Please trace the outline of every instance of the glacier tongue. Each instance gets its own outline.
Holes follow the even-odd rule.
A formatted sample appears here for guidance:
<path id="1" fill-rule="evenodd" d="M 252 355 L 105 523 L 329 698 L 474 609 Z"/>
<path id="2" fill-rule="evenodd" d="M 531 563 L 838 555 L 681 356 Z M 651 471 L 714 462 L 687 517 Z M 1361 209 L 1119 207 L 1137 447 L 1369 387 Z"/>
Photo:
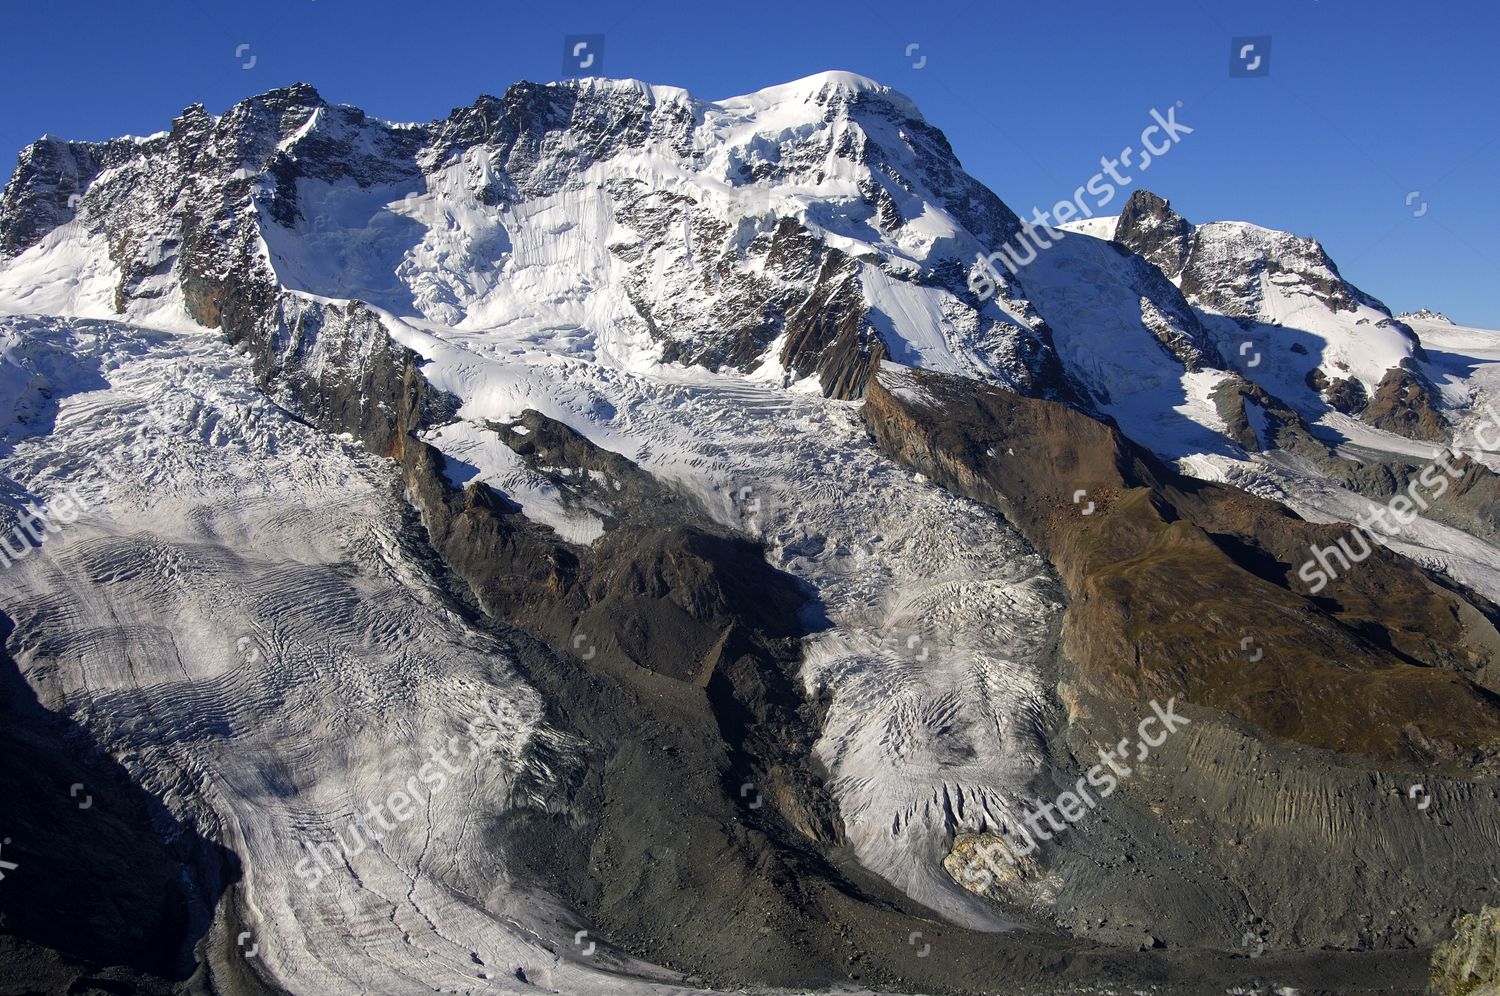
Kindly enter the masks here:
<path id="1" fill-rule="evenodd" d="M 0 607 L 18 623 L 13 655 L 44 701 L 78 720 L 177 816 L 213 831 L 246 861 L 235 899 L 265 965 L 292 991 L 456 991 L 682 992 L 651 967 L 613 956 L 586 963 L 571 942 L 577 924 L 552 899 L 515 884 L 489 826 L 506 811 L 569 808 L 567 784 L 581 747 L 544 720 L 544 703 L 517 673 L 507 646 L 467 625 L 448 608 L 407 540 L 393 530 L 405 514 L 388 464 L 351 446 L 335 444 L 280 412 L 255 386 L 245 361 L 213 335 L 164 334 L 106 322 L 6 319 L 5 362 L 37 375 L 0 381 L 12 413 L 2 471 L 41 497 L 70 486 L 88 501 L 88 513 L 0 576 Z M 311 888 L 305 843 L 347 842 L 347 857 Z M 437 749 L 455 770 L 445 787 L 417 779 Z M 384 816 L 367 813 L 404 788 L 416 801 Z M 358 823 L 382 839 L 362 848 L 350 828 Z"/>
<path id="2" fill-rule="evenodd" d="M 1008 825 L 1045 760 L 1040 732 L 1061 595 L 1050 570 L 1007 522 L 902 470 L 873 450 L 855 406 L 739 376 L 685 368 L 658 368 L 645 374 L 557 357 L 522 340 L 484 361 L 458 348 L 451 334 L 405 330 L 402 340 L 434 360 L 428 370 L 434 384 L 467 398 L 462 421 L 431 436 L 486 480 L 494 481 L 533 515 L 567 531 L 551 494 L 515 471 L 507 446 L 482 443 L 495 433 L 486 425 L 511 420 L 530 407 L 567 423 L 599 445 L 620 452 L 697 499 L 726 525 L 764 540 L 773 565 L 809 583 L 830 626 L 808 639 L 802 677 L 808 697 L 830 702 L 818 750 L 860 861 L 920 901 L 960 922 L 991 929 L 1010 925 L 953 883 L 940 864 L 954 833 Z"/>

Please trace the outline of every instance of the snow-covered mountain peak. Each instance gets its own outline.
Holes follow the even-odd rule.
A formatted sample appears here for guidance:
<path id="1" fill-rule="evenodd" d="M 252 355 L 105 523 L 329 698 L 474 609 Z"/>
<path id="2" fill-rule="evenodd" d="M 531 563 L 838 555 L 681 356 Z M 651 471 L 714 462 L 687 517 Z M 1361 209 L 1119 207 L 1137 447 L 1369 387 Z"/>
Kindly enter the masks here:
<path id="1" fill-rule="evenodd" d="M 1115 228 L 1114 240 L 1156 265 L 1204 315 L 1225 356 L 1257 357 L 1256 369 L 1244 364 L 1242 374 L 1313 419 L 1330 405 L 1350 415 L 1383 408 L 1382 393 L 1404 410 L 1412 398 L 1422 398 L 1413 417 L 1431 426 L 1438 419 L 1429 399 L 1435 392 L 1422 370 L 1423 353 L 1418 337 L 1381 302 L 1347 281 L 1318 240 L 1241 221 L 1190 223 L 1155 194 L 1140 190 L 1132 195 Z M 1382 419 L 1394 431 L 1412 431 L 1405 424 Z M 1271 362 L 1261 366 L 1263 353 Z"/>
<path id="2" fill-rule="evenodd" d="M 189 314 L 212 325 L 223 303 L 203 301 L 196 275 L 251 269 L 263 273 L 267 286 L 320 299 L 359 300 L 419 325 L 498 335 L 632 368 L 662 360 L 754 370 L 792 381 L 815 375 L 826 391 L 857 393 L 876 350 L 949 371 L 997 377 L 1024 390 L 1055 379 L 1020 288 L 1002 304 L 973 301 L 963 278 L 963 260 L 1012 236 L 1019 222 L 1001 201 L 963 171 L 946 139 L 897 92 L 852 73 L 828 73 L 716 103 L 632 80 L 584 79 L 552 84 L 521 82 L 426 125 L 395 125 L 327 101 L 304 83 L 243 100 L 217 118 L 199 106 L 184 111 L 168 134 L 146 143 L 68 143 L 40 150 L 16 171 L 0 226 L 5 254 L 63 258 L 45 236 L 70 245 L 64 256 L 94 273 L 83 314 L 125 313 L 144 321 L 182 285 Z M 56 307 L 81 310 L 73 294 Z M 220 259 L 226 248 L 247 263 Z"/>
<path id="3" fill-rule="evenodd" d="M 851 104 L 862 102 L 866 105 L 883 103 L 907 116 L 920 120 L 922 116 L 915 103 L 895 89 L 859 74 L 845 71 L 825 71 L 783 84 L 774 85 L 750 94 L 723 99 L 715 103 L 724 108 L 750 107 L 758 110 L 777 105 L 809 103 L 824 107 L 835 106 L 846 107 Z"/>
<path id="4" fill-rule="evenodd" d="M 545 85 L 573 89 L 581 93 L 596 91 L 633 93 L 654 103 L 674 103 L 697 104 L 701 102 L 684 88 L 651 83 L 634 78 L 588 77 L 578 77 L 553 82 Z"/>
<path id="5" fill-rule="evenodd" d="M 425 356 L 435 353 L 428 336 L 501 355 L 532 350 L 634 372 L 678 364 L 736 371 L 783 386 L 808 379 L 833 396 L 859 396 L 878 358 L 996 381 L 1026 393 L 1078 398 L 1124 419 L 1127 408 L 1154 423 L 1164 400 L 1202 392 L 1180 382 L 1243 354 L 1243 342 L 1278 339 L 1278 362 L 1240 372 L 1314 418 L 1331 397 L 1376 396 L 1392 371 L 1410 367 L 1421 347 L 1381 304 L 1345 282 L 1317 242 L 1238 221 L 1193 225 L 1150 191 L 1136 191 L 1113 224 L 1113 239 L 1137 255 L 1117 256 L 1082 234 L 1062 240 L 988 301 L 977 299 L 965 279 L 974 259 L 1008 243 L 1020 229 L 1015 213 L 963 170 L 946 139 L 902 94 L 856 73 L 829 72 L 720 101 L 699 100 L 680 88 L 601 78 L 517 83 L 425 124 L 394 124 L 325 100 L 310 84 L 296 84 L 245 99 L 218 116 L 191 106 L 159 137 L 98 143 L 39 142 L 26 151 L 0 205 L 0 300 L 7 308 L 155 323 L 224 325 L 225 310 L 282 299 L 365 303 Z M 254 279 L 255 290 L 222 286 L 227 275 Z M 1184 429 L 1216 433 L 1211 416 Z"/>
<path id="6" fill-rule="evenodd" d="M 1186 261 L 1193 226 L 1172 209 L 1168 201 L 1143 188 L 1133 192 L 1116 221 L 1112 237 L 1158 267 L 1168 278 L 1178 278 Z"/>
<path id="7" fill-rule="evenodd" d="M 1425 308 L 1421 308 L 1414 311 L 1405 311 L 1396 316 L 1397 320 L 1402 321 L 1412 320 L 1419 321 L 1431 321 L 1445 323 L 1450 325 L 1454 324 L 1445 314 Z"/>
<path id="8" fill-rule="evenodd" d="M 1192 298 L 1217 312 L 1238 317 L 1272 317 L 1265 281 L 1315 299 L 1332 311 L 1353 311 L 1365 306 L 1391 316 L 1383 304 L 1346 282 L 1318 240 L 1241 221 L 1221 221 L 1193 224 L 1172 209 L 1169 202 L 1143 189 L 1132 195 L 1117 222 L 1114 239 L 1156 264 Z"/>

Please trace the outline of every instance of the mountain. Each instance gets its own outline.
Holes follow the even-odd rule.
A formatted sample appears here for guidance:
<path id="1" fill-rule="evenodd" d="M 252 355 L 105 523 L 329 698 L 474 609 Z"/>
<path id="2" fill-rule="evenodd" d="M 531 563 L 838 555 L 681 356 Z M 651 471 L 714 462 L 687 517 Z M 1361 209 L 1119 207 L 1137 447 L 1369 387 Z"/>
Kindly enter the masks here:
<path id="1" fill-rule="evenodd" d="M 1097 984 L 1219 991 L 1266 977 L 1309 989 L 1419 983 L 1453 916 L 1492 901 L 1500 752 L 1496 447 L 1471 442 L 1496 395 L 1500 337 L 1424 314 L 1400 317 L 1348 283 L 1317 242 L 1236 222 L 1190 224 L 1153 193 L 1135 191 L 1116 220 L 1087 219 L 980 296 L 973 267 L 1024 230 L 1015 212 L 963 170 L 944 136 L 902 94 L 851 73 L 828 73 L 720 102 L 630 80 L 520 83 L 427 124 L 383 122 L 298 84 L 245 100 L 218 117 L 195 104 L 158 135 L 88 144 L 45 138 L 24 150 L 0 201 L 0 389 L 10 562 L 0 581 L 14 752 L 27 758 L 0 900 L 7 986 L 251 992 L 672 992 L 866 989 L 879 992 L 1080 991 Z M 974 877 L 971 858 L 1086 781 L 1114 744 L 1140 749 L 1129 775 L 1002 874 Z M 1444 446 L 1464 447 L 1444 496 L 1312 590 L 1304 562 L 1375 508 L 1422 489 Z M 101 913 L 51 872 L 106 866 L 108 852 L 131 854 Z M 22 506 L 70 494 L 83 513 L 38 526 Z M 1166 708 L 1172 736 L 1136 744 Z M 141 942 L 126 952 L 109 925 L 129 921 Z"/>
<path id="2" fill-rule="evenodd" d="M 1434 386 L 1419 365 L 1426 358 L 1416 334 L 1379 301 L 1345 281 L 1322 247 L 1314 240 L 1234 221 L 1193 226 L 1148 192 L 1134 193 L 1118 220 L 1113 239 L 1157 265 L 1195 305 L 1230 322 L 1220 322 L 1224 338 L 1254 344 L 1263 339 L 1276 348 L 1265 371 L 1257 372 L 1256 383 L 1314 412 L 1321 403 L 1345 413 L 1357 414 L 1376 427 L 1418 439 L 1443 440 L 1445 433 Z"/>

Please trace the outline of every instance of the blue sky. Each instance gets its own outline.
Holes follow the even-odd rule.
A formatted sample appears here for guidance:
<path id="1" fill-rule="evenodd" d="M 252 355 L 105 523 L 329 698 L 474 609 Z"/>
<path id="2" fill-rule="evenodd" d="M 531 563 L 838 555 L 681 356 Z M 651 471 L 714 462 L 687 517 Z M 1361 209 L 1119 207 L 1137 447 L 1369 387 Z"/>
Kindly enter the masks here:
<path id="1" fill-rule="evenodd" d="M 604 74 L 681 86 L 707 99 L 735 95 L 831 68 L 863 73 L 907 93 L 947 135 L 966 168 L 1022 214 L 1065 197 L 1099 170 L 1099 158 L 1135 143 L 1152 110 L 1184 101 L 1177 119 L 1196 130 L 1135 182 L 1168 197 L 1189 220 L 1238 219 L 1319 238 L 1347 277 L 1397 310 L 1427 306 L 1465 323 L 1500 329 L 1500 203 L 1492 187 L 1500 137 L 1494 57 L 1500 41 L 1500 7 L 1491 0 L 1451 0 L 1423 8 L 1395 0 L 1195 0 L 908 3 L 717 3 L 635 2 L 292 0 L 222 4 L 207 0 L 84 0 L 80 4 L 8 4 L 0 51 L 7 82 L 0 95 L 0 152 L 8 157 L 44 132 L 79 140 L 161 131 L 184 106 L 199 101 L 216 113 L 247 95 L 295 81 L 311 82 L 331 101 L 354 104 L 389 120 L 429 120 L 520 79 L 549 80 L 562 76 L 563 38 L 570 34 L 605 34 Z M 1229 78 L 1232 37 L 1271 35 L 1268 77 Z"/>

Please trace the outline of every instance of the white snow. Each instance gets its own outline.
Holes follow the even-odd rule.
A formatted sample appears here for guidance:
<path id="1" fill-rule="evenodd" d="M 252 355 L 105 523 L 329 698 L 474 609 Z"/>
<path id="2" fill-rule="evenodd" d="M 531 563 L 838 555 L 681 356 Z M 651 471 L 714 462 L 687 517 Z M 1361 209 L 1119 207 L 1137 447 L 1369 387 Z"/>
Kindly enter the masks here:
<path id="1" fill-rule="evenodd" d="M 1099 216 L 1091 218 L 1082 218 L 1054 226 L 1065 233 L 1076 233 L 1107 241 L 1112 239 L 1118 223 L 1118 215 L 1111 216 Z"/>

